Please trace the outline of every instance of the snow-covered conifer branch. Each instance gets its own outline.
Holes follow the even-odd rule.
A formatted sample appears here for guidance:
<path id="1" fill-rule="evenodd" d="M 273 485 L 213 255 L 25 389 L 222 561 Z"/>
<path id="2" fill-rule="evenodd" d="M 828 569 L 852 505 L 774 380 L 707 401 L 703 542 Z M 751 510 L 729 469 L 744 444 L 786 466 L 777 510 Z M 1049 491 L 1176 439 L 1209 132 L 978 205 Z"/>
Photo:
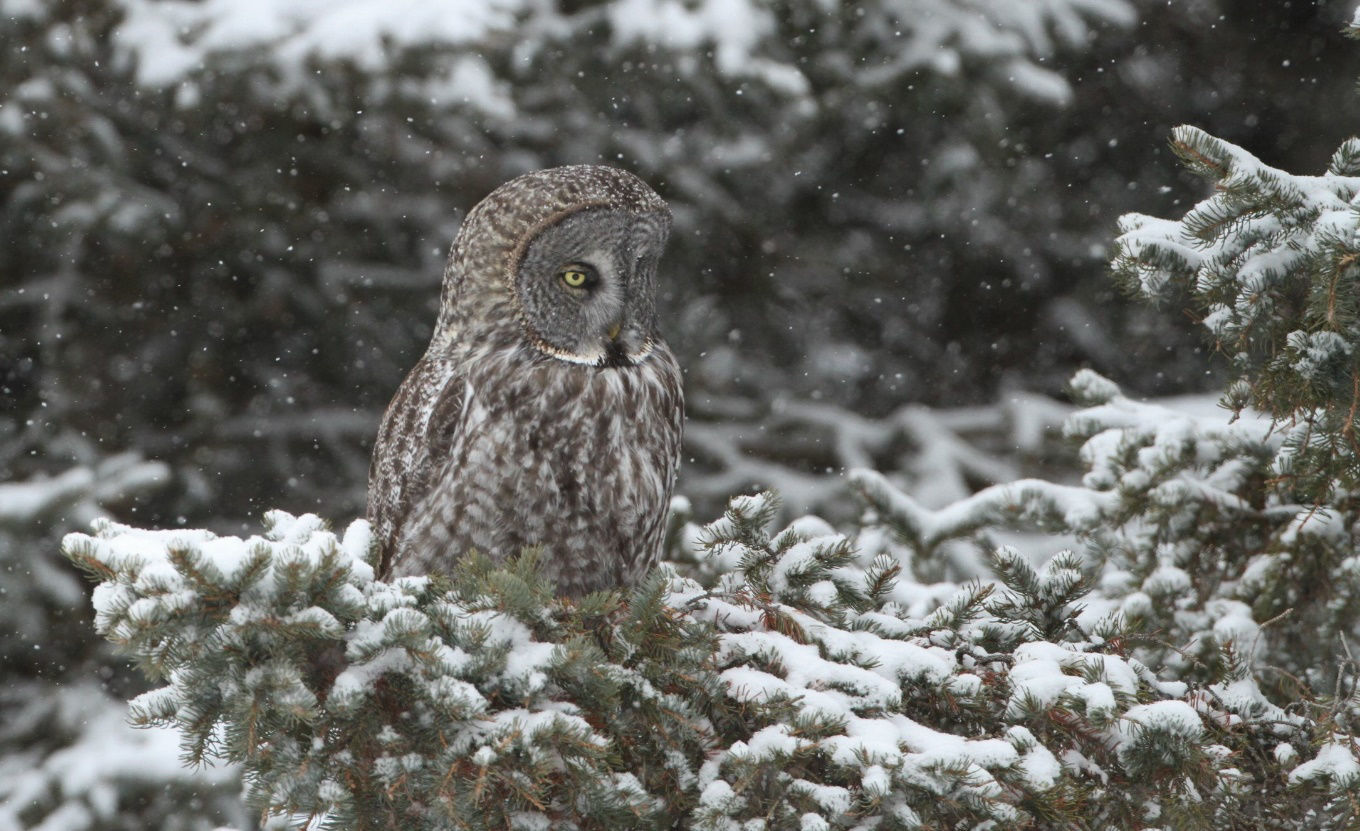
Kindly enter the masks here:
<path id="1" fill-rule="evenodd" d="M 244 764 L 251 803 L 268 815 L 312 819 L 328 827 L 369 828 L 400 816 L 407 827 L 502 828 L 547 823 L 553 826 L 724 829 L 759 816 L 774 826 L 846 828 L 872 821 L 889 828 L 1100 817 L 1115 825 L 1142 815 L 1149 800 L 1173 812 L 1195 804 L 1206 819 L 1228 809 L 1236 772 L 1227 755 L 1202 752 L 1203 737 L 1236 723 L 1227 745 L 1244 749 L 1286 738 L 1303 748 L 1311 738 L 1307 722 L 1270 708 L 1247 676 L 1209 688 L 1163 681 L 1128 650 L 1137 641 L 1118 616 L 1091 614 L 1093 580 L 1078 557 L 1062 554 L 1038 571 L 1013 550 L 994 559 L 999 588 L 967 585 L 929 617 L 908 614 L 893 564 L 809 516 L 775 533 L 772 496 L 742 497 L 694 538 L 727 566 L 708 588 L 664 566 L 628 597 L 606 592 L 572 603 L 554 599 L 530 555 L 500 567 L 479 556 L 466 559 L 447 577 L 373 580 L 367 525 L 357 521 L 339 538 L 314 517 L 270 513 L 265 535 L 244 540 L 200 532 L 147 532 L 104 521 L 93 534 L 67 537 L 66 554 L 103 580 L 96 594 L 100 629 L 167 684 L 133 702 L 137 720 L 178 726 L 190 758 L 226 757 Z M 1301 793 L 1332 793 L 1336 782 L 1305 768 L 1293 785 Z M 1172 771 L 1195 788 L 1159 785 Z"/>

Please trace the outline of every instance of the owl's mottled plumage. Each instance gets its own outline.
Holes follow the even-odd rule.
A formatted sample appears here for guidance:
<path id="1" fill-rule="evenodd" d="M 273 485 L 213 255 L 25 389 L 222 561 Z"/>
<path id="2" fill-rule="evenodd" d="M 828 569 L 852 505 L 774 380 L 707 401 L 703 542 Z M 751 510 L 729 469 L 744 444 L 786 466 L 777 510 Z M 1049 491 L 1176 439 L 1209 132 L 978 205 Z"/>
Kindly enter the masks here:
<path id="1" fill-rule="evenodd" d="M 370 470 L 368 515 L 381 548 L 383 574 L 419 574 L 448 566 L 472 548 L 501 560 L 529 546 L 542 546 L 545 566 L 561 593 L 573 595 L 636 582 L 656 560 L 678 463 L 683 412 L 680 372 L 672 354 L 656 332 L 655 268 L 671 224 L 667 205 L 637 176 L 604 166 L 570 166 L 528 174 L 500 186 L 469 213 L 455 241 L 444 278 L 439 318 L 429 348 L 401 385 L 383 418 Z M 574 288 L 563 274 L 579 265 L 592 282 Z"/>

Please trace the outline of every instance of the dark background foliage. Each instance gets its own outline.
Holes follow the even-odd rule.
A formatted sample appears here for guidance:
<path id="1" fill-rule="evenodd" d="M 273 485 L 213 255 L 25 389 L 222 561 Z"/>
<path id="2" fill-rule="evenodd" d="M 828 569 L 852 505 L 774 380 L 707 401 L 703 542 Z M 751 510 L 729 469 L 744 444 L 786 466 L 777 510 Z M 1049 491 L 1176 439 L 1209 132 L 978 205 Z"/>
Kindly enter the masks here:
<path id="1" fill-rule="evenodd" d="M 1163 143 L 1171 125 L 1191 121 L 1285 169 L 1316 172 L 1355 123 L 1354 50 L 1338 33 L 1347 10 L 1331 2 L 1136 3 L 1137 23 L 1088 15 L 1075 36 L 1054 24 L 1036 60 L 1070 81 L 1066 101 L 1035 93 L 1007 75 L 1014 67 L 957 44 L 955 69 L 894 63 L 914 21 L 893 18 L 894 3 L 869 3 L 828 14 L 809 2 L 773 3 L 777 26 L 756 48 L 761 58 L 800 68 L 808 89 L 794 93 L 758 74 L 734 74 L 711 49 L 681 50 L 618 35 L 603 3 L 565 3 L 469 45 L 398 50 L 385 73 L 349 61 L 311 58 L 300 81 L 259 51 L 226 52 L 168 88 L 137 83 L 137 66 L 117 49 L 118 4 L 89 0 L 46 4 L 39 13 L 1 17 L 0 86 L 6 101 L 0 135 L 0 480 L 90 463 L 128 448 L 171 464 L 176 484 L 140 506 L 139 522 L 233 527 L 270 504 L 346 517 L 361 511 L 368 449 L 379 413 L 431 331 L 444 253 L 464 211 L 498 183 L 529 168 L 600 160 L 636 169 L 674 205 L 677 227 L 665 264 L 664 328 L 687 366 L 692 415 L 708 421 L 755 413 L 772 397 L 820 400 L 872 416 L 912 401 L 938 406 L 988 401 L 1015 388 L 1058 394 L 1074 367 L 1089 365 L 1145 395 L 1203 389 L 1208 362 L 1191 322 L 1133 309 L 1116 296 L 1104 272 L 1114 217 L 1131 209 L 1166 215 L 1204 192 L 1172 163 Z M 503 110 L 431 97 L 430 85 L 468 55 L 481 57 L 506 104 Z"/>

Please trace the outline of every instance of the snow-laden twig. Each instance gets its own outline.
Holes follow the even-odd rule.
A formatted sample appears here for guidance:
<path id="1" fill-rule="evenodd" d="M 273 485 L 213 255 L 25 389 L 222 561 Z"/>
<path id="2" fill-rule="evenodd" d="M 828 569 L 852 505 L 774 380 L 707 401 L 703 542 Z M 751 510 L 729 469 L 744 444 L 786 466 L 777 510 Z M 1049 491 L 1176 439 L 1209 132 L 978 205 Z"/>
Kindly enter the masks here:
<path id="1" fill-rule="evenodd" d="M 686 426 L 687 457 L 682 472 L 681 491 L 704 507 L 743 490 L 777 486 L 784 506 L 792 513 L 845 511 L 845 474 L 860 468 L 895 472 L 924 504 L 940 508 L 972 493 L 976 485 L 1015 481 L 1027 460 L 1052 453 L 1070 407 L 1039 395 L 1015 394 L 993 406 L 936 410 L 915 406 L 903 407 L 881 419 L 870 419 L 829 404 L 778 400 L 767 410 L 705 400 Z M 706 410 L 722 413 L 721 420 L 709 420 Z"/>

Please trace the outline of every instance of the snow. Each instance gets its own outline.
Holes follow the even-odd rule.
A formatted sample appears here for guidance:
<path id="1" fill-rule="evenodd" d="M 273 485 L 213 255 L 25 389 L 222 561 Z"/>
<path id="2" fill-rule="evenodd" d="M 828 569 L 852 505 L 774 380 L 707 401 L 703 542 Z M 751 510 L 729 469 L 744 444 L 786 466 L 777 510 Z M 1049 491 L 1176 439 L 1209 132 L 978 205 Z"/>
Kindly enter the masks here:
<path id="1" fill-rule="evenodd" d="M 790 734 L 790 726 L 782 724 L 775 724 L 757 731 L 747 742 L 736 742 L 728 748 L 729 755 L 735 758 L 751 755 L 762 757 L 773 755 L 791 755 L 799 749 L 810 744 L 809 740 L 796 738 Z"/>
<path id="2" fill-rule="evenodd" d="M 169 469 L 164 463 L 143 461 L 136 453 L 113 455 L 94 467 L 75 467 L 48 478 L 36 478 L 21 482 L 0 482 L 0 527 L 10 525 L 18 527 L 35 522 L 40 516 L 60 510 L 66 512 L 67 519 L 75 523 L 88 523 L 103 514 L 97 504 L 149 490 L 169 480 Z"/>
<path id="3" fill-rule="evenodd" d="M 877 795 L 881 796 L 889 793 L 891 786 L 890 776 L 884 768 L 878 765 L 870 765 L 864 772 L 861 778 L 861 787 L 872 796 Z"/>
<path id="4" fill-rule="evenodd" d="M 789 579 L 791 574 L 796 575 L 803 573 L 815 567 L 817 556 L 829 538 L 821 538 L 802 541 L 794 545 L 776 564 L 770 579 L 772 588 L 778 590 L 787 590 L 790 585 Z"/>
<path id="5" fill-rule="evenodd" d="M 941 648 L 879 637 L 869 632 L 851 632 L 832 628 L 794 612 L 794 616 L 814 643 L 800 643 L 779 632 L 738 632 L 723 635 L 719 658 L 734 655 L 761 655 L 775 659 L 787 671 L 783 678 L 745 666 L 724 670 L 723 677 L 738 698 L 751 699 L 780 694 L 793 696 L 804 695 L 804 705 L 839 718 L 851 709 L 893 706 L 900 701 L 900 684 L 904 679 L 939 684 L 952 674 L 957 664 L 952 654 Z M 867 670 L 838 660 L 827 660 L 821 656 L 822 649 L 838 656 L 854 655 L 875 665 Z M 732 626 L 732 617 L 723 616 L 726 625 Z"/>
<path id="6" fill-rule="evenodd" d="M 1173 565 L 1163 564 L 1151 573 L 1144 581 L 1142 585 L 1142 591 L 1153 597 L 1173 596 L 1188 590 L 1193 583 L 1187 571 Z"/>
<path id="7" fill-rule="evenodd" d="M 1125 753 L 1133 740 L 1150 733 L 1165 733 L 1189 742 L 1197 742 L 1203 734 L 1203 723 L 1193 707 L 1181 700 L 1166 700 L 1131 706 L 1118 721 L 1117 746 L 1121 753 Z"/>
<path id="8" fill-rule="evenodd" d="M 0 521 L 15 524 L 26 522 L 55 503 L 88 491 L 94 481 L 94 472 L 84 468 L 74 468 L 50 479 L 13 483 L 0 483 Z"/>
<path id="9" fill-rule="evenodd" d="M 889 639 L 868 632 L 829 627 L 795 610 L 785 610 L 799 626 L 806 644 L 781 632 L 763 631 L 763 617 L 683 590 L 671 602 L 683 608 L 691 597 L 703 603 L 694 614 L 717 622 L 724 630 L 717 660 L 728 664 L 742 656 L 760 656 L 722 671 L 728 695 L 739 702 L 781 698 L 791 701 L 803 716 L 815 715 L 843 725 L 843 731 L 814 742 L 832 761 L 858 771 L 860 786 L 868 791 L 887 793 L 897 780 L 946 795 L 958 784 L 940 771 L 967 769 L 967 788 L 979 796 L 998 797 L 1003 791 L 993 772 L 1013 769 L 1039 791 L 1053 787 L 1062 769 L 1055 755 L 1021 727 L 1009 731 L 1004 738 L 963 737 L 934 729 L 903 714 L 902 682 L 909 680 L 928 686 L 947 684 L 960 695 L 977 694 L 983 685 L 977 674 L 959 672 L 958 656 L 921 638 Z M 778 760 L 807 747 L 813 740 L 792 732 L 786 723 L 760 729 L 749 741 L 736 743 L 705 766 L 703 804 L 730 811 L 739 799 L 725 782 L 714 780 L 713 764 L 728 760 Z M 1079 671 L 1090 664 L 1111 676 L 1121 689 L 1135 683 L 1133 670 L 1112 656 L 1083 655 L 1054 644 L 1031 644 L 1029 658 L 1051 660 L 1046 670 L 1071 685 L 1086 686 L 1081 678 L 1063 674 L 1063 664 Z M 848 789 L 795 780 L 789 787 L 812 796 L 826 811 L 846 811 L 854 800 Z M 1010 673 L 1013 682 L 1024 674 L 1018 667 Z M 801 558 L 806 554 L 795 549 L 790 555 Z M 865 616 L 881 620 L 883 613 Z M 868 668 L 853 664 L 870 661 Z"/>
<path id="10" fill-rule="evenodd" d="M 372 692 L 374 682 L 389 672 L 405 672 L 411 667 L 411 661 L 405 650 L 395 649 L 386 649 L 373 658 L 361 664 L 351 664 L 336 677 L 328 699 L 336 708 L 345 709 L 356 705 Z"/>
<path id="11" fill-rule="evenodd" d="M 841 479 L 807 473 L 749 449 L 746 431 L 786 427 L 819 435 L 819 443 L 835 453 L 830 471 L 873 469 L 876 458 L 905 444 L 918 448 L 907 460 L 906 478 L 919 485 L 912 494 L 925 508 L 939 508 L 972 493 L 971 481 L 1007 482 L 1020 478 L 1018 468 L 997 454 L 982 451 L 966 437 L 982 433 L 998 433 L 1003 442 L 1018 449 L 1032 448 L 1038 437 L 1055 434 L 1071 408 L 1042 396 L 1018 395 L 1001 407 L 962 407 L 946 410 L 933 410 L 914 405 L 904 406 L 884 419 L 870 419 L 834 406 L 812 402 L 775 400 L 771 406 L 774 425 L 693 421 L 686 425 L 686 443 L 707 457 L 715 472 L 688 470 L 685 487 L 691 497 L 723 500 L 754 482 L 777 484 L 782 504 L 795 512 L 820 508 L 844 498 Z"/>
<path id="12" fill-rule="evenodd" d="M 462 725 L 449 734 L 450 747 L 463 748 L 476 764 L 494 765 L 502 741 L 527 742 L 542 730 L 570 730 L 602 745 L 603 740 L 570 702 L 534 699 L 549 688 L 547 669 L 557 654 L 555 644 L 537 641 L 528 625 L 500 611 L 467 609 L 445 600 L 417 609 L 413 598 L 429 584 L 413 577 L 385 585 L 371 582 L 371 528 L 356 521 L 339 540 L 317 516 L 270 513 L 264 537 L 219 537 L 203 531 L 142 531 L 106 521 L 96 524 L 95 535 L 71 535 L 67 547 L 134 575 L 129 581 L 103 583 L 96 592 L 101 618 L 121 617 L 120 627 L 155 619 L 196 603 L 194 591 L 171 563 L 171 550 L 184 550 L 189 561 L 216 568 L 229 580 L 256 551 L 269 557 L 266 576 L 293 562 L 315 567 L 330 558 L 349 574 L 349 587 L 373 616 L 345 628 L 333 614 L 316 606 L 297 607 L 285 620 L 346 640 L 350 664 L 337 677 L 328 700 L 338 711 L 366 705 L 376 680 L 389 673 L 406 673 Z M 812 748 L 853 773 L 865 794 L 886 794 L 906 784 L 954 798 L 960 782 L 944 771 L 966 770 L 965 787 L 976 798 L 1002 798 L 1007 792 L 1000 776 L 1017 776 L 1038 792 L 1057 786 L 1064 764 L 1104 776 L 1089 760 L 1064 753 L 1063 762 L 1025 727 L 1011 724 L 1001 736 L 960 736 L 925 725 L 904 713 L 904 683 L 947 687 L 958 696 L 978 695 L 985 687 L 980 674 L 961 671 L 960 653 L 917 635 L 921 625 L 896 617 L 886 608 L 863 615 L 874 628 L 837 628 L 796 609 L 785 608 L 793 632 L 769 631 L 762 611 L 718 599 L 692 581 L 677 576 L 671 579 L 671 605 L 720 626 L 719 664 L 739 663 L 721 672 L 727 695 L 737 702 L 783 698 L 803 717 L 816 715 L 843 729 L 813 740 L 786 723 L 770 724 L 715 754 L 700 772 L 702 806 L 735 812 L 743 798 L 716 774 L 724 764 L 778 760 Z M 1146 668 L 1116 655 L 1082 651 L 1081 646 L 1035 641 L 1014 648 L 1007 716 L 1020 716 L 1028 703 L 1047 708 L 1061 701 L 1108 728 L 1112 745 L 1123 753 L 1137 738 L 1162 732 L 1189 742 L 1202 737 L 1201 715 L 1219 717 L 1210 698 L 1160 701 L 1119 709 L 1153 681 Z M 484 632 L 486 647 L 505 651 L 500 689 L 527 705 L 498 709 L 472 682 L 456 677 L 474 664 L 469 655 L 433 636 L 434 626 L 471 626 Z M 781 539 L 795 539 L 768 575 L 776 595 L 816 564 L 818 553 L 844 542 L 825 522 L 803 517 Z M 1205 612 L 1223 638 L 1248 638 L 1256 632 L 1248 607 L 1238 601 L 1214 601 Z M 827 812 L 844 813 L 855 803 L 852 788 L 794 779 L 787 787 L 809 795 Z M 172 718 L 183 703 L 172 676 L 171 686 L 137 699 L 135 711 Z M 729 531 L 771 509 L 767 496 L 741 498 L 718 527 Z M 377 765 L 392 781 L 426 761 L 408 754 L 383 757 Z M 1257 706 L 1260 692 L 1249 686 L 1214 691 L 1228 708 Z M 1143 584 L 1181 586 L 1183 571 L 1166 564 Z M 304 711 L 316 705 L 305 689 L 278 697 L 280 704 Z M 243 679 L 246 687 L 271 685 L 267 670 L 257 669 Z M 1107 576 L 1111 589 L 1128 588 L 1134 577 L 1127 572 Z M 244 624 L 254 612 L 246 603 L 232 611 L 228 620 Z"/>
<path id="13" fill-rule="evenodd" d="M 1016 87 L 1022 90 L 1030 97 L 1042 102 L 1046 102 L 1052 105 L 1061 105 L 1067 103 L 1071 97 L 1071 88 L 1066 79 L 1059 73 L 1041 67 L 1027 61 L 1018 59 L 1010 63 L 1005 71 L 1007 79 Z"/>
<path id="14" fill-rule="evenodd" d="M 1072 697 L 1084 704 L 1087 714 L 1092 717 L 1109 718 L 1115 713 L 1117 702 L 1112 688 L 1103 681 L 1093 683 L 1085 683 L 1069 688 Z"/>
<path id="15" fill-rule="evenodd" d="M 1066 674 L 1062 671 L 1062 662 L 1070 652 L 1058 645 L 1045 642 L 1036 642 L 1021 645 L 1015 652 L 1015 663 L 1010 674 L 1013 691 L 1007 705 L 1007 714 L 1016 718 L 1034 707 L 1040 710 L 1046 709 L 1056 703 L 1059 697 L 1069 689 L 1081 685 L 1082 679 Z"/>
<path id="16" fill-rule="evenodd" d="M 774 498 L 771 492 L 763 492 L 755 495 L 740 495 L 733 498 L 730 503 L 729 510 L 734 514 L 746 517 L 754 517 L 774 509 Z"/>
<path id="17" fill-rule="evenodd" d="M 1334 511 L 1324 508 L 1314 507 L 1299 511 L 1281 533 L 1279 538 L 1282 545 L 1292 546 L 1298 543 L 1300 537 L 1312 537 L 1324 542 L 1337 542 L 1346 540 L 1350 533 L 1341 515 Z"/>
<path id="18" fill-rule="evenodd" d="M 118 0 L 126 15 L 113 33 L 113 42 L 123 59 L 135 62 L 139 81 L 147 86 L 166 86 L 184 81 L 215 52 L 260 50 L 289 77 L 301 77 L 308 57 L 348 61 L 372 70 L 385 66 L 393 48 L 468 44 L 496 31 L 513 32 L 517 14 L 529 6 L 527 0 L 448 0 L 438 3 L 406 0 L 206 0 L 197 3 L 182 0 Z M 469 98 L 480 92 L 469 87 Z"/>
<path id="19" fill-rule="evenodd" d="M 1281 742 L 1274 747 L 1273 754 L 1276 760 L 1282 765 L 1288 766 L 1298 759 L 1298 753 L 1291 743 L 1287 742 Z"/>
<path id="20" fill-rule="evenodd" d="M 1213 621 L 1212 630 L 1220 643 L 1236 642 L 1240 648 L 1251 648 L 1259 634 L 1260 626 L 1255 621 L 1250 607 L 1239 601 L 1217 598 L 1206 604 L 1206 613 Z"/>
<path id="21" fill-rule="evenodd" d="M 951 691 L 960 696 L 968 696 L 977 695 L 982 689 L 983 682 L 980 677 L 972 673 L 960 673 L 949 679 L 948 686 Z"/>
<path id="22" fill-rule="evenodd" d="M 1193 542 L 1149 544 L 1158 564 L 1150 573 L 1118 561 L 1103 571 L 1067 642 L 1029 641 L 1004 656 L 985 656 L 975 633 L 1033 639 L 1035 627 L 1003 611 L 1004 590 L 979 603 L 976 619 L 959 627 L 944 622 L 952 595 L 982 594 L 976 587 L 903 578 L 891 592 L 892 602 L 870 611 L 843 610 L 833 624 L 791 601 L 824 566 L 824 554 L 849 542 L 821 518 L 801 516 L 779 535 L 763 527 L 778 507 L 767 493 L 735 499 L 725 517 L 687 539 L 708 541 L 730 570 L 743 559 L 762 562 L 758 578 L 729 572 L 713 586 L 671 573 L 670 607 L 716 627 L 722 693 L 736 703 L 778 700 L 798 717 L 832 725 L 826 733 L 803 733 L 791 722 L 762 725 L 744 741 L 714 749 L 697 776 L 703 806 L 737 812 L 746 797 L 724 780 L 727 766 L 756 765 L 811 751 L 844 770 L 836 785 L 794 779 L 786 784 L 828 811 L 846 811 L 861 797 L 913 787 L 952 798 L 1010 799 L 1018 780 L 1038 792 L 1057 786 L 1065 766 L 1103 780 L 1107 773 L 1078 752 L 1063 752 L 1042 724 L 1046 718 L 1083 718 L 1121 761 L 1151 743 L 1202 740 L 1205 722 L 1235 728 L 1253 720 L 1299 723 L 1267 702 L 1249 678 L 1191 692 L 1184 683 L 1159 681 L 1147 667 L 1092 633 L 1118 613 L 1160 614 L 1192 587 Z M 192 530 L 145 531 L 102 520 L 91 535 L 68 535 L 67 549 L 118 573 L 95 591 L 95 607 L 103 630 L 124 639 L 199 604 L 197 572 L 223 582 L 262 572 L 252 591 L 267 601 L 289 570 L 334 566 L 341 578 L 335 596 L 354 606 L 354 617 L 307 599 L 281 612 L 245 601 L 226 616 L 232 626 L 256 625 L 265 617 L 346 641 L 349 664 L 337 678 L 328 700 L 338 710 L 363 707 L 384 674 L 403 673 L 455 723 L 447 746 L 483 764 L 495 764 L 501 743 L 527 741 L 542 731 L 567 731 L 603 745 L 605 741 L 572 701 L 555 699 L 550 667 L 563 653 L 515 616 L 451 595 L 432 601 L 424 577 L 373 583 L 373 530 L 358 520 L 337 537 L 318 516 L 269 512 L 266 534 L 245 539 Z M 1097 404 L 1071 417 L 1094 473 L 1082 486 L 1025 480 L 989 487 L 939 507 L 927 507 L 870 469 L 854 471 L 849 480 L 871 496 L 879 522 L 852 540 L 862 549 L 833 575 L 847 586 L 896 555 L 908 567 L 932 556 L 929 547 L 1010 521 L 1098 530 L 1127 507 L 1120 489 L 1137 487 L 1161 496 L 1173 512 L 1179 499 L 1210 499 L 1229 512 L 1242 508 L 1229 498 L 1248 469 L 1222 445 L 1235 440 L 1274 441 L 1250 415 L 1237 424 L 1202 397 L 1175 405 L 1132 402 L 1092 373 L 1081 382 Z M 1014 724 L 967 737 L 932 727 L 910 699 L 923 687 L 968 706 L 1002 695 L 1005 718 L 1035 718 L 1034 731 Z M 1181 606 L 1176 616 L 1248 656 L 1261 631 L 1248 604 L 1213 597 L 1201 609 Z M 1270 507 L 1294 535 L 1337 535 L 1327 513 L 1276 505 Z M 137 699 L 137 712 L 173 720 L 183 703 L 173 674 L 169 686 Z M 1299 778 L 1352 770 L 1354 758 L 1330 749 L 1294 771 Z M 1060 568 L 1036 568 L 1040 593 L 1050 592 L 1087 565 L 1065 554 Z M 497 653 L 491 693 L 466 674 L 485 663 L 468 653 L 483 647 Z M 400 756 L 396 733 L 383 769 L 396 778 L 421 760 Z M 301 685 L 276 699 L 301 713 L 316 705 Z M 449 631 L 486 636 L 465 651 L 444 641 Z M 240 684 L 265 688 L 272 683 L 267 670 L 252 670 Z M 828 602 L 837 587 L 820 579 L 809 593 Z M 635 684 L 642 696 L 660 697 L 647 683 Z M 755 538 L 759 543 L 724 542 L 723 536 Z M 676 775 L 695 779 L 683 758 Z M 1206 469 L 1185 473 L 1186 458 Z"/>
<path id="23" fill-rule="evenodd" d="M 492 764 L 498 758 L 498 754 L 489 746 L 483 744 L 471 757 L 471 761 L 478 765 L 485 766 Z"/>
<path id="24" fill-rule="evenodd" d="M 1025 779 L 1034 787 L 1040 790 L 1047 790 L 1055 786 L 1062 771 L 1062 766 L 1055 756 L 1035 738 L 1027 728 L 1018 725 L 1008 728 L 1007 737 L 1022 754 L 1019 764 Z"/>
<path id="25" fill-rule="evenodd" d="M 480 41 L 495 33 L 523 36 L 523 29 L 552 29 L 556 16 L 529 0 L 447 0 L 441 3 L 400 0 L 116 0 L 124 14 L 112 37 L 121 60 L 136 64 L 138 81 L 151 87 L 182 84 L 214 54 L 229 52 L 253 54 L 273 63 L 285 78 L 300 79 L 310 58 L 351 62 L 370 70 L 385 66 L 399 50 L 415 47 L 454 47 Z M 1072 94 L 1066 79 L 1041 63 L 1054 51 L 1053 39 L 1083 47 L 1096 20 L 1129 26 L 1135 15 L 1125 0 L 1091 0 L 1079 12 L 1065 3 L 963 3 L 923 0 L 899 18 L 912 23 L 882 64 L 865 69 L 865 84 L 878 85 L 925 68 L 946 75 L 958 74 L 968 56 L 983 56 L 997 63 L 993 74 L 1023 96 L 1050 103 L 1064 103 Z M 808 97 L 812 85 L 788 54 L 762 54 L 779 26 L 771 9 L 750 0 L 613 0 L 602 11 L 617 48 L 640 44 L 663 46 L 682 54 L 710 53 L 719 71 L 732 78 L 757 78 L 773 89 L 795 98 Z M 445 82 L 453 94 L 503 118 L 514 114 L 507 97 L 495 89 L 485 65 L 475 59 L 457 62 Z"/>
<path id="26" fill-rule="evenodd" d="M 551 831 L 552 825 L 548 818 L 538 813 L 518 812 L 511 818 L 511 831 Z"/>
<path id="27" fill-rule="evenodd" d="M 1226 683 L 1211 685 L 1207 691 L 1197 691 L 1191 695 L 1190 701 L 1200 713 L 1207 716 L 1217 713 L 1217 718 L 1226 724 L 1243 717 L 1266 719 L 1280 726 L 1289 724 L 1302 725 L 1302 719 L 1296 714 L 1288 713 L 1268 700 L 1261 691 L 1253 678 L 1244 677 Z M 1223 718 L 1224 711 L 1229 715 L 1228 719 Z"/>
<path id="28" fill-rule="evenodd" d="M 937 510 L 928 509 L 895 487 L 881 474 L 872 470 L 851 470 L 847 477 L 850 483 L 882 500 L 887 511 L 914 538 L 910 541 L 926 551 L 946 540 L 962 536 L 1005 517 L 1025 517 L 1041 523 L 1048 514 L 1056 514 L 1071 527 L 1087 527 L 1116 505 L 1114 495 L 1087 488 L 1057 484 L 1037 479 L 1024 479 L 986 488 Z"/>
<path id="29" fill-rule="evenodd" d="M 700 804 L 723 813 L 728 813 L 730 809 L 739 806 L 739 799 L 728 782 L 717 778 L 705 786 L 700 796 Z"/>
<path id="30" fill-rule="evenodd" d="M 1323 745 L 1313 759 L 1294 768 L 1288 775 L 1290 785 L 1298 784 L 1325 777 L 1329 777 L 1339 784 L 1348 787 L 1360 777 L 1360 763 L 1356 759 L 1354 742 L 1348 738 L 1340 741 L 1334 740 Z M 1277 757 L 1281 752 L 1277 749 Z"/>
<path id="31" fill-rule="evenodd" d="M 185 768 L 180 761 L 178 730 L 157 727 L 136 729 L 127 724 L 125 705 L 101 692 L 94 684 L 80 683 L 51 689 L 28 705 L 6 713 L 6 727 L 15 730 L 30 714 L 49 720 L 48 730 L 65 732 L 79 726 L 77 740 L 43 757 L 22 753 L 0 759 L 0 828 L 25 828 L 19 814 L 30 805 L 44 803 L 58 792 L 66 802 L 43 820 L 46 828 L 65 831 L 100 827 L 115 821 L 121 789 L 134 782 L 159 786 L 203 784 L 216 785 L 231 782 L 238 775 L 235 766 L 217 766 L 198 769 Z"/>
<path id="32" fill-rule="evenodd" d="M 760 77 L 776 89 L 795 96 L 807 94 L 810 83 L 797 68 L 757 56 L 754 51 L 775 29 L 773 13 L 747 0 L 702 0 L 697 3 L 684 3 L 677 0 L 618 0 L 608 7 L 607 18 L 621 44 L 643 43 L 656 44 L 682 52 L 693 52 L 710 44 L 719 71 L 731 76 L 750 75 Z"/>
<path id="33" fill-rule="evenodd" d="M 41 18 L 44 7 L 43 0 L 0 0 L 0 13 L 18 18 Z"/>
<path id="34" fill-rule="evenodd" d="M 1294 366 L 1296 372 L 1305 378 L 1317 381 L 1325 381 L 1323 372 L 1330 366 L 1352 354 L 1352 347 L 1339 333 L 1327 331 L 1319 332 L 1305 332 L 1296 330 L 1287 336 L 1287 341 L 1290 348 L 1298 353 Z"/>
<path id="35" fill-rule="evenodd" d="M 808 813 L 800 816 L 800 831 L 829 831 L 830 827 L 826 820 L 816 814 Z"/>
<path id="36" fill-rule="evenodd" d="M 506 643 L 511 649 L 507 660 L 505 672 L 507 676 L 523 678 L 529 690 L 537 690 L 546 684 L 547 678 L 544 670 L 551 661 L 557 645 L 550 643 L 535 642 L 531 638 L 527 628 L 516 620 L 503 616 L 497 617 L 504 625 L 501 629 L 502 635 L 506 627 L 514 630 L 514 636 L 498 642 Z"/>
<path id="37" fill-rule="evenodd" d="M 94 534 L 70 533 L 63 538 L 62 548 L 118 571 L 126 570 L 129 581 L 106 581 L 95 589 L 92 601 L 96 614 L 96 627 L 106 633 L 122 615 L 134 620 L 150 620 L 183 608 L 197 596 L 190 580 L 178 571 L 173 561 L 176 552 L 190 553 L 196 568 L 206 569 L 210 577 L 228 583 L 242 575 L 243 566 L 265 556 L 273 573 L 295 562 L 316 566 L 330 557 L 356 581 L 372 575 L 372 566 L 353 557 L 361 550 L 366 558 L 369 531 L 366 524 L 354 523 L 348 533 L 354 535 L 347 546 L 341 544 L 320 518 L 309 514 L 296 516 L 273 510 L 267 516 L 268 531 L 264 537 L 219 537 L 205 530 L 143 530 L 102 519 L 92 522 Z M 333 628 L 339 624 L 321 619 L 315 612 L 308 612 L 313 623 Z"/>
<path id="38" fill-rule="evenodd" d="M 518 113 L 507 83 L 497 78 L 485 59 L 476 55 L 466 55 L 453 60 L 447 73 L 443 76 L 432 76 L 423 87 L 425 95 L 433 104 L 446 106 L 454 102 L 476 106 L 487 115 L 510 122 Z"/>
<path id="39" fill-rule="evenodd" d="M 268 539 L 291 545 L 303 545 L 311 541 L 317 533 L 325 530 L 326 522 L 314 514 L 292 515 L 280 510 L 269 510 L 264 516 Z"/>

